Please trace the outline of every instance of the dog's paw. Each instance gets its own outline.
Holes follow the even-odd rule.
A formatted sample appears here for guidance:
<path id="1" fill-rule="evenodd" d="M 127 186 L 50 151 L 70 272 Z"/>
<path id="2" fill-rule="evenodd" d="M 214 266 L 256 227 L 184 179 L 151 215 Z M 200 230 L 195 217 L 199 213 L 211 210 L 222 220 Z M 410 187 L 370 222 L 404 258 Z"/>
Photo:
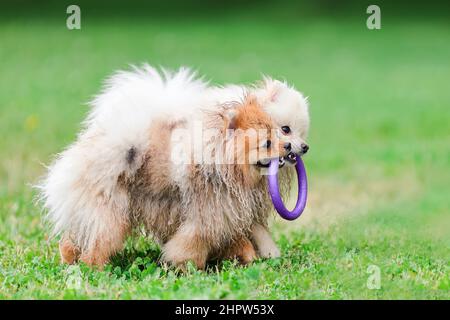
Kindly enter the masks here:
<path id="1" fill-rule="evenodd" d="M 59 245 L 61 260 L 63 263 L 72 264 L 76 263 L 78 260 L 81 254 L 81 252 L 79 248 L 73 244 L 73 242 L 68 239 L 61 239 L 59 243 Z"/>
<path id="2" fill-rule="evenodd" d="M 176 238 L 169 241 L 163 248 L 162 252 L 161 261 L 171 266 L 182 270 L 185 269 L 187 263 L 190 261 L 199 269 L 205 269 L 207 252 L 200 247 L 196 248 L 192 247 Z"/>
<path id="3" fill-rule="evenodd" d="M 241 264 L 245 264 L 243 265 L 249 264 L 255 260 L 256 258 L 257 260 L 257 255 L 252 245 L 243 249 L 239 256 L 238 257 L 239 260 Z"/>
<path id="4" fill-rule="evenodd" d="M 249 264 L 255 260 L 256 258 L 257 260 L 257 255 L 253 245 L 250 240 L 246 238 L 242 238 L 234 243 L 228 250 L 227 257 L 232 259 L 235 258 L 242 264 L 245 265 Z"/>
<path id="5" fill-rule="evenodd" d="M 279 258 L 281 255 L 281 253 L 278 247 L 273 243 L 269 243 L 271 244 L 266 244 L 258 248 L 258 252 L 260 257 L 263 258 Z"/>

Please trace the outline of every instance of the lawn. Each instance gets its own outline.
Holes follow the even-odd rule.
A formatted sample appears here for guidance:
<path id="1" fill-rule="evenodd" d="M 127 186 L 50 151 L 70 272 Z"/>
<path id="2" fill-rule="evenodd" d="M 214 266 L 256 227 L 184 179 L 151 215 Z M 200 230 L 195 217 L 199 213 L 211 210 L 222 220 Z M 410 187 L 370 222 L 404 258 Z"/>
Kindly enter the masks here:
<path id="1" fill-rule="evenodd" d="M 382 30 L 366 29 L 364 8 L 357 14 L 347 17 L 316 13 L 313 17 L 293 10 L 280 10 L 267 6 L 210 14 L 132 16 L 128 14 L 90 14 L 82 9 L 82 30 L 68 31 L 65 25 L 65 8 L 61 5 L 62 15 L 0 16 L 0 293 L 0 299 L 172 299 L 179 298 L 250 299 L 450 299 L 449 263 L 450 231 L 450 89 L 450 25 L 447 19 L 436 17 L 412 19 L 383 13 Z M 309 180 L 309 200 L 306 212 L 296 222 L 285 222 L 274 216 L 272 223 L 275 238 L 282 251 L 282 257 L 274 260 L 260 260 L 244 268 L 231 261 L 209 266 L 206 271 L 189 270 L 182 276 L 155 263 L 160 251 L 152 241 L 138 234 L 128 240 L 126 247 L 102 272 L 83 266 L 60 265 L 56 239 L 49 239 L 49 228 L 43 223 L 41 208 L 34 203 L 35 190 L 31 187 L 45 171 L 44 165 L 73 140 L 88 109 L 86 103 L 100 90 L 103 79 L 117 69 L 142 62 L 174 68 L 183 65 L 193 66 L 215 83 L 251 82 L 260 78 L 262 73 L 287 80 L 310 97 L 312 123 L 309 142 L 311 149 L 305 159 Z M 372 287 L 373 270 L 379 271 L 380 287 Z"/>

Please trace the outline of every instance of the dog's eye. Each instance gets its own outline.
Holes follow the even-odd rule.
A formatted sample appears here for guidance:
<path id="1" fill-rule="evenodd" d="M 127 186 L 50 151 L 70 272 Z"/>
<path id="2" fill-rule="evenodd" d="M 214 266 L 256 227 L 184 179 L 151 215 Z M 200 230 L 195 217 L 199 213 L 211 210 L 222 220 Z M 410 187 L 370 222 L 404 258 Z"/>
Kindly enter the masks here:
<path id="1" fill-rule="evenodd" d="M 282 131 L 286 134 L 289 134 L 291 132 L 291 128 L 288 126 L 283 126 L 281 127 Z"/>
<path id="2" fill-rule="evenodd" d="M 272 143 L 271 140 L 267 140 L 264 146 L 267 148 L 271 148 L 270 147 Z"/>

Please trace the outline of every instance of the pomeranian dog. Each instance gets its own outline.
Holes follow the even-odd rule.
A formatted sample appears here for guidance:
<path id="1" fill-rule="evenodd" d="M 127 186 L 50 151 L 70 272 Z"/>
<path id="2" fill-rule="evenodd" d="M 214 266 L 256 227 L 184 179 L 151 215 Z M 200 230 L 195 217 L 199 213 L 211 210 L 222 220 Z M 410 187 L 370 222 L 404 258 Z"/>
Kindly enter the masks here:
<path id="1" fill-rule="evenodd" d="M 54 234 L 60 236 L 59 247 L 62 261 L 68 263 L 80 261 L 92 266 L 102 267 L 121 247 L 134 228 L 141 226 L 160 244 L 162 251 L 161 261 L 181 267 L 190 260 L 201 270 L 209 259 L 237 258 L 243 265 L 259 257 L 278 257 L 280 253 L 268 230 L 268 218 L 272 208 L 263 171 L 271 159 L 280 158 L 280 166 L 295 161 L 292 153 L 303 154 L 309 149 L 305 142 L 309 126 L 308 104 L 303 95 L 285 83 L 267 78 L 255 85 L 249 86 L 230 85 L 221 87 L 210 86 L 188 69 L 182 68 L 176 72 L 158 71 L 148 65 L 117 73 L 108 80 L 102 93 L 93 100 L 91 110 L 75 143 L 57 156 L 40 185 L 40 197 L 48 213 L 47 218 L 52 223 Z M 289 179 L 293 166 L 286 166 L 279 173 L 282 190 L 288 191 L 290 184 Z"/>

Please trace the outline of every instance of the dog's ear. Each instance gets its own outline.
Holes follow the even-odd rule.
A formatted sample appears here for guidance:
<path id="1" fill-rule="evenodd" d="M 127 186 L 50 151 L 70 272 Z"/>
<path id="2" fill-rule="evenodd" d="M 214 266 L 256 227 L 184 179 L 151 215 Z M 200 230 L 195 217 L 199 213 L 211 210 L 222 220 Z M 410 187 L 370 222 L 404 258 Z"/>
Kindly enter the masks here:
<path id="1" fill-rule="evenodd" d="M 274 102 L 276 102 L 277 101 L 282 88 L 282 84 L 281 82 L 277 80 L 273 80 L 267 88 L 268 96 L 269 101 Z"/>
<path id="2" fill-rule="evenodd" d="M 276 102 L 283 87 L 283 83 L 278 80 L 273 79 L 269 77 L 264 77 L 263 82 L 264 91 L 264 95 L 263 99 L 267 101 L 274 102 Z"/>
<path id="3" fill-rule="evenodd" d="M 238 111 L 234 108 L 224 110 L 221 114 L 221 116 L 224 121 L 224 129 L 227 130 L 235 130 L 236 128 Z"/>

